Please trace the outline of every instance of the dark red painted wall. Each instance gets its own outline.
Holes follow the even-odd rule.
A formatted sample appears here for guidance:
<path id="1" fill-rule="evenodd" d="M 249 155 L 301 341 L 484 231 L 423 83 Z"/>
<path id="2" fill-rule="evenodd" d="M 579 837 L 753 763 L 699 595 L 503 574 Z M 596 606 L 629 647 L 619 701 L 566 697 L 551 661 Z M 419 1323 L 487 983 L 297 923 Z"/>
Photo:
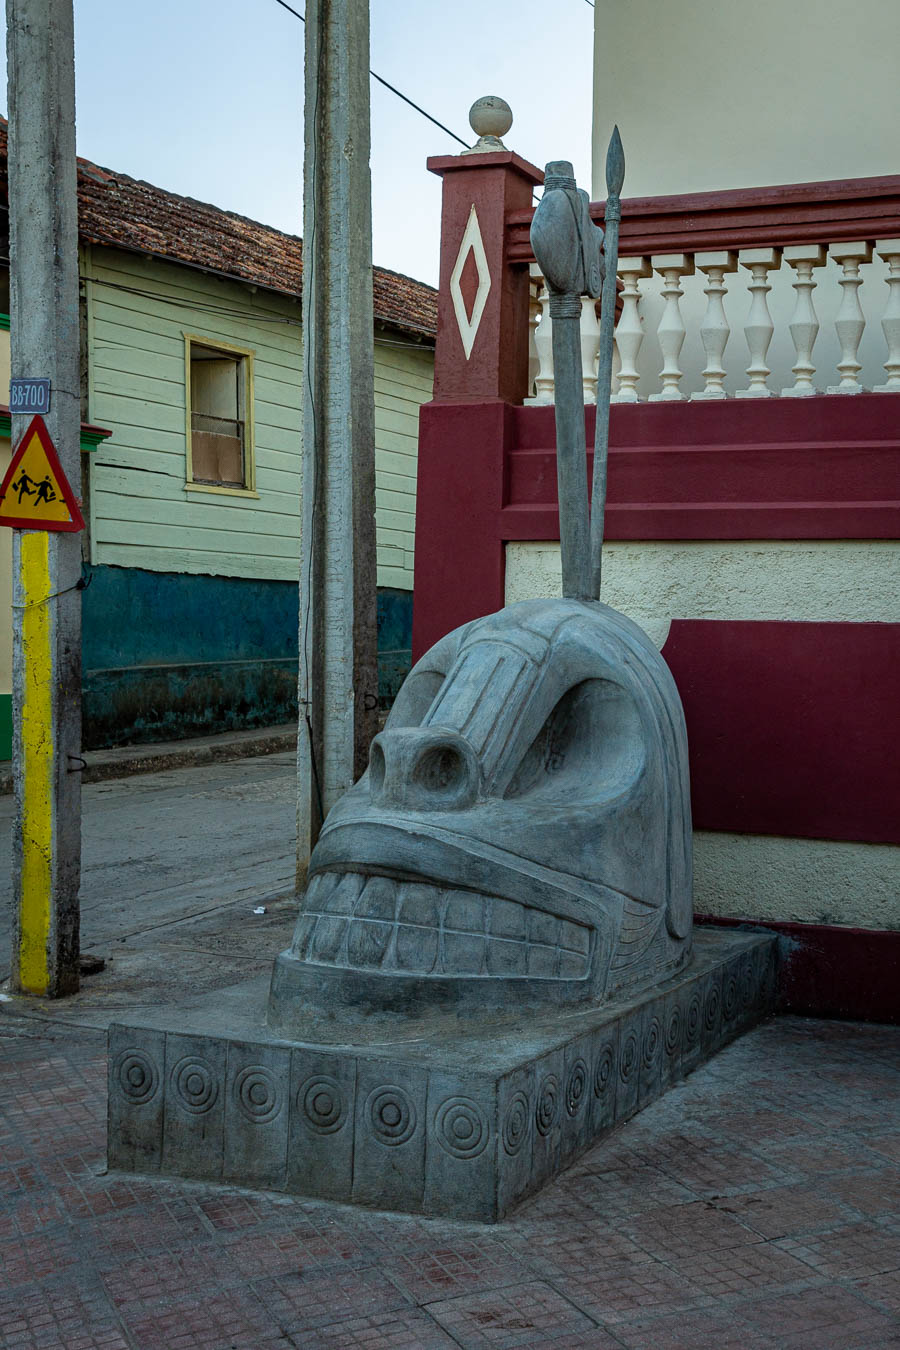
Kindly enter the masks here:
<path id="1" fill-rule="evenodd" d="M 900 844 L 900 624 L 674 620 L 663 652 L 679 687 L 688 727 L 694 824 L 699 829 Z"/>

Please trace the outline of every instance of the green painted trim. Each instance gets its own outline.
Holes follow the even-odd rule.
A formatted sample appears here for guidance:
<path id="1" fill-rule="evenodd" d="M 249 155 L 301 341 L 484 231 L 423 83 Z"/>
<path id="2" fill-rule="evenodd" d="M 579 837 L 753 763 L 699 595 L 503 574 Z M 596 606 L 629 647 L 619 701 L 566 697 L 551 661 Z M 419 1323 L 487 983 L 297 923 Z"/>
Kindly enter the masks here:
<path id="1" fill-rule="evenodd" d="M 112 433 L 106 432 L 82 431 L 80 437 L 80 449 L 85 452 L 93 451 L 99 444 Z M 0 437 L 11 438 L 11 419 L 9 413 L 0 413 Z"/>
<path id="2" fill-rule="evenodd" d="M 10 316 L 7 314 L 0 314 L 0 331 L 10 331 Z"/>
<path id="3" fill-rule="evenodd" d="M 0 694 L 0 761 L 11 760 L 12 756 L 12 694 Z"/>

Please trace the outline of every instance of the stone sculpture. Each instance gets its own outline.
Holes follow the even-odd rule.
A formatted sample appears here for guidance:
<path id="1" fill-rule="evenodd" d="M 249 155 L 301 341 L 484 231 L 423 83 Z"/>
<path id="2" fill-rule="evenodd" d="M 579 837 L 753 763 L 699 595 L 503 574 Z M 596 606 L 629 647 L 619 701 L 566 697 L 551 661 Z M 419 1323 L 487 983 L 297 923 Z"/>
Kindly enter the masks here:
<path id="1" fill-rule="evenodd" d="M 683 962 L 689 950 L 692 915 L 690 808 L 684 723 L 677 691 L 667 667 L 646 635 L 628 619 L 598 602 L 535 600 L 520 603 L 450 633 L 419 661 L 401 689 L 385 729 L 373 742 L 368 771 L 331 811 L 311 860 L 309 881 L 291 948 L 275 963 L 269 1024 L 290 1034 L 294 1014 L 310 1008 L 418 1013 L 432 1004 L 469 1012 L 547 1004 L 599 1003 L 608 994 L 647 986 Z"/>
<path id="2" fill-rule="evenodd" d="M 690 804 L 684 719 L 671 674 L 646 633 L 598 600 L 605 477 L 603 427 L 598 432 L 593 513 L 588 520 L 578 320 L 578 288 L 600 288 L 599 237 L 566 163 L 549 170 L 532 240 L 546 279 L 561 290 L 554 320 L 564 597 L 520 603 L 466 625 L 442 639 L 417 663 L 398 696 L 385 729 L 372 743 L 368 771 L 330 810 L 316 846 L 291 947 L 277 958 L 271 982 L 253 979 L 109 1032 L 109 1165 L 130 1171 L 171 1173 L 416 1213 L 494 1222 L 773 1006 L 776 944 L 771 936 L 709 929 L 692 936 Z M 605 302 L 609 360 L 615 260 L 608 230 Z M 621 147 L 611 158 L 621 187 Z"/>
<path id="3" fill-rule="evenodd" d="M 577 191 L 570 164 L 548 164 L 544 195 L 531 227 L 533 246 L 551 291 L 557 394 L 557 442 L 564 599 L 523 602 L 455 630 L 423 657 L 403 684 L 384 732 L 373 740 L 368 771 L 330 812 L 310 861 L 309 878 L 291 947 L 277 958 L 270 993 L 269 1026 L 281 1035 L 298 1035 L 311 1013 L 422 1015 L 434 1007 L 467 1014 L 556 1005 L 597 1005 L 609 996 L 643 990 L 677 969 L 689 956 L 692 919 L 691 829 L 686 734 L 678 692 L 664 662 L 643 630 L 596 599 L 603 526 L 594 513 L 595 567 L 591 565 L 579 335 L 582 291 L 599 297 L 605 274 L 600 247 L 604 235 L 590 221 L 587 194 Z M 623 169 L 617 131 L 613 143 L 616 212 Z"/>

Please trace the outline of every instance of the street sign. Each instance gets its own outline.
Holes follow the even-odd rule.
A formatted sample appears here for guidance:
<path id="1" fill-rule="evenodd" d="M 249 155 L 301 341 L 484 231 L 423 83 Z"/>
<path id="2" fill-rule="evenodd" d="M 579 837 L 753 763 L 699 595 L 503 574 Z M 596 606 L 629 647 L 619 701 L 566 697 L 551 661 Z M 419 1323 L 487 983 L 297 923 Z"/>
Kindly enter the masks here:
<path id="1" fill-rule="evenodd" d="M 50 407 L 51 382 L 49 378 L 13 378 L 10 382 L 10 412 L 14 414 L 46 414 Z"/>
<path id="2" fill-rule="evenodd" d="M 84 521 L 79 506 L 61 466 L 57 453 L 42 417 L 35 415 L 24 435 L 0 486 L 0 525 L 32 530 L 76 532 L 84 529 Z"/>

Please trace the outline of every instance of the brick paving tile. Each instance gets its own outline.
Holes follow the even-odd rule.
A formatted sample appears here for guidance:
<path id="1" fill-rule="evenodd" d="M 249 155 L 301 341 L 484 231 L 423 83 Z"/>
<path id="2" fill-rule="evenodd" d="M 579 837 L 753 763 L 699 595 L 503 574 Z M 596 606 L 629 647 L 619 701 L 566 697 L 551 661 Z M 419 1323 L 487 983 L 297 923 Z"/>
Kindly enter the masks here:
<path id="1" fill-rule="evenodd" d="M 731 1214 L 745 1225 L 766 1239 L 793 1237 L 835 1227 L 850 1220 L 853 1216 L 846 1208 L 822 1192 L 819 1184 L 774 1188 L 743 1195 L 717 1198 L 715 1204 L 722 1212 Z"/>
<path id="2" fill-rule="evenodd" d="M 730 1311 L 724 1312 L 716 1308 L 703 1308 L 643 1317 L 616 1326 L 615 1335 L 625 1350 L 777 1350 L 777 1342 Z"/>
<path id="3" fill-rule="evenodd" d="M 436 1324 L 425 1310 L 411 1310 L 359 1318 L 350 1318 L 335 1325 L 303 1333 L 302 1350 L 458 1350 L 459 1342 L 453 1339 Z"/>
<path id="4" fill-rule="evenodd" d="M 783 1239 L 777 1244 L 807 1263 L 818 1273 L 830 1278 L 857 1278 L 900 1270 L 900 1231 L 893 1230 L 876 1222 L 864 1222 L 836 1228 L 827 1233 L 799 1239 Z"/>
<path id="5" fill-rule="evenodd" d="M 866 1140 L 868 1148 L 895 1161 L 900 1163 L 900 1131 L 890 1134 L 877 1136 Z"/>
<path id="6" fill-rule="evenodd" d="M 252 1290 L 274 1322 L 291 1336 L 354 1316 L 388 1313 L 411 1306 L 410 1300 L 382 1271 L 371 1269 L 318 1271 L 283 1275 L 253 1282 Z"/>
<path id="7" fill-rule="evenodd" d="M 850 1289 L 837 1287 L 807 1289 L 779 1297 L 762 1299 L 740 1306 L 740 1314 L 750 1323 L 772 1336 L 780 1350 L 879 1350 L 883 1347 L 900 1345 L 900 1328 L 895 1319 L 874 1308 Z"/>
<path id="8" fill-rule="evenodd" d="M 824 1135 L 811 1142 L 806 1135 L 801 1142 L 788 1138 L 766 1141 L 767 1154 L 781 1166 L 800 1172 L 811 1178 L 878 1164 L 881 1160 L 871 1140 L 858 1141 L 853 1149 L 847 1147 L 844 1138 Z"/>
<path id="9" fill-rule="evenodd" d="M 586 1205 L 600 1218 L 609 1223 L 665 1205 L 688 1202 L 696 1198 L 696 1193 L 675 1181 L 656 1167 L 636 1165 L 611 1171 L 606 1170 L 580 1174 L 577 1178 L 564 1178 L 563 1186 L 582 1207 Z"/>
<path id="10" fill-rule="evenodd" d="M 858 1279 L 852 1282 L 854 1290 L 862 1297 L 885 1311 L 892 1312 L 900 1321 L 900 1277 L 895 1270 L 887 1273 Z"/>
<path id="11" fill-rule="evenodd" d="M 662 1207 L 656 1211 L 625 1221 L 622 1226 L 626 1234 L 651 1255 L 665 1259 L 701 1252 L 748 1245 L 761 1241 L 760 1235 L 730 1215 L 722 1212 L 708 1202 L 698 1201 L 690 1204 Z"/>
<path id="12" fill-rule="evenodd" d="M 269 1350 L 285 1350 L 296 1345 L 270 1317 L 260 1302 L 243 1291 L 221 1291 L 217 1295 L 180 1299 L 172 1306 L 148 1309 L 128 1317 L 126 1325 L 134 1350 L 212 1350 L 254 1350 L 259 1347 Z"/>
<path id="13" fill-rule="evenodd" d="M 171 1300 L 192 1296 L 204 1290 L 211 1290 L 225 1282 L 235 1283 L 240 1271 L 229 1258 L 228 1251 L 215 1243 L 206 1243 L 178 1253 L 157 1253 L 147 1258 L 131 1259 L 102 1270 L 101 1278 L 113 1304 L 121 1310 L 141 1309 Z"/>
<path id="14" fill-rule="evenodd" d="M 767 1290 L 771 1292 L 788 1286 L 816 1281 L 816 1273 L 802 1261 L 780 1248 L 768 1243 L 759 1243 L 750 1246 L 732 1247 L 669 1260 L 668 1265 L 677 1275 L 685 1278 L 693 1287 L 718 1298 L 727 1298 Z"/>
<path id="15" fill-rule="evenodd" d="M 629 1236 L 604 1224 L 582 1224 L 577 1227 L 545 1228 L 533 1224 L 520 1228 L 513 1222 L 507 1235 L 507 1243 L 530 1265 L 532 1272 L 544 1276 L 588 1274 L 610 1261 L 627 1260 L 636 1263 L 649 1262 L 654 1258 Z"/>
<path id="16" fill-rule="evenodd" d="M 0 1344 L 5 1350 L 20 1346 L 22 1350 L 58 1350 L 92 1350 L 96 1347 L 112 1350 L 128 1347 L 119 1318 L 101 1288 L 60 1280 L 51 1288 L 46 1286 L 7 1294 L 0 1291 Z"/>
<path id="17" fill-rule="evenodd" d="M 427 1310 L 465 1350 L 480 1350 L 484 1346 L 495 1350 L 510 1350 L 523 1346 L 596 1346 L 598 1350 L 617 1347 L 617 1342 L 545 1282 L 533 1281 L 478 1295 L 461 1297 L 430 1304 Z"/>
<path id="18" fill-rule="evenodd" d="M 831 1178 L 825 1184 L 829 1192 L 848 1205 L 868 1216 L 873 1217 L 900 1212 L 900 1170 L 895 1167 L 884 1167 L 877 1170 Z"/>
<path id="19" fill-rule="evenodd" d="M 607 1263 L 591 1272 L 585 1272 L 576 1277 L 558 1276 L 554 1281 L 555 1287 L 576 1306 L 598 1322 L 613 1325 L 653 1308 L 678 1308 L 695 1306 L 710 1301 L 704 1291 L 683 1273 L 676 1273 L 666 1265 L 656 1261 L 637 1263 L 624 1261 Z"/>
<path id="20" fill-rule="evenodd" d="M 462 1240 L 435 1250 L 393 1255 L 389 1251 L 382 1266 L 400 1288 L 406 1291 L 416 1304 L 426 1304 L 437 1300 L 526 1281 L 531 1273 L 527 1264 L 513 1253 L 495 1243 L 482 1244 Z"/>

